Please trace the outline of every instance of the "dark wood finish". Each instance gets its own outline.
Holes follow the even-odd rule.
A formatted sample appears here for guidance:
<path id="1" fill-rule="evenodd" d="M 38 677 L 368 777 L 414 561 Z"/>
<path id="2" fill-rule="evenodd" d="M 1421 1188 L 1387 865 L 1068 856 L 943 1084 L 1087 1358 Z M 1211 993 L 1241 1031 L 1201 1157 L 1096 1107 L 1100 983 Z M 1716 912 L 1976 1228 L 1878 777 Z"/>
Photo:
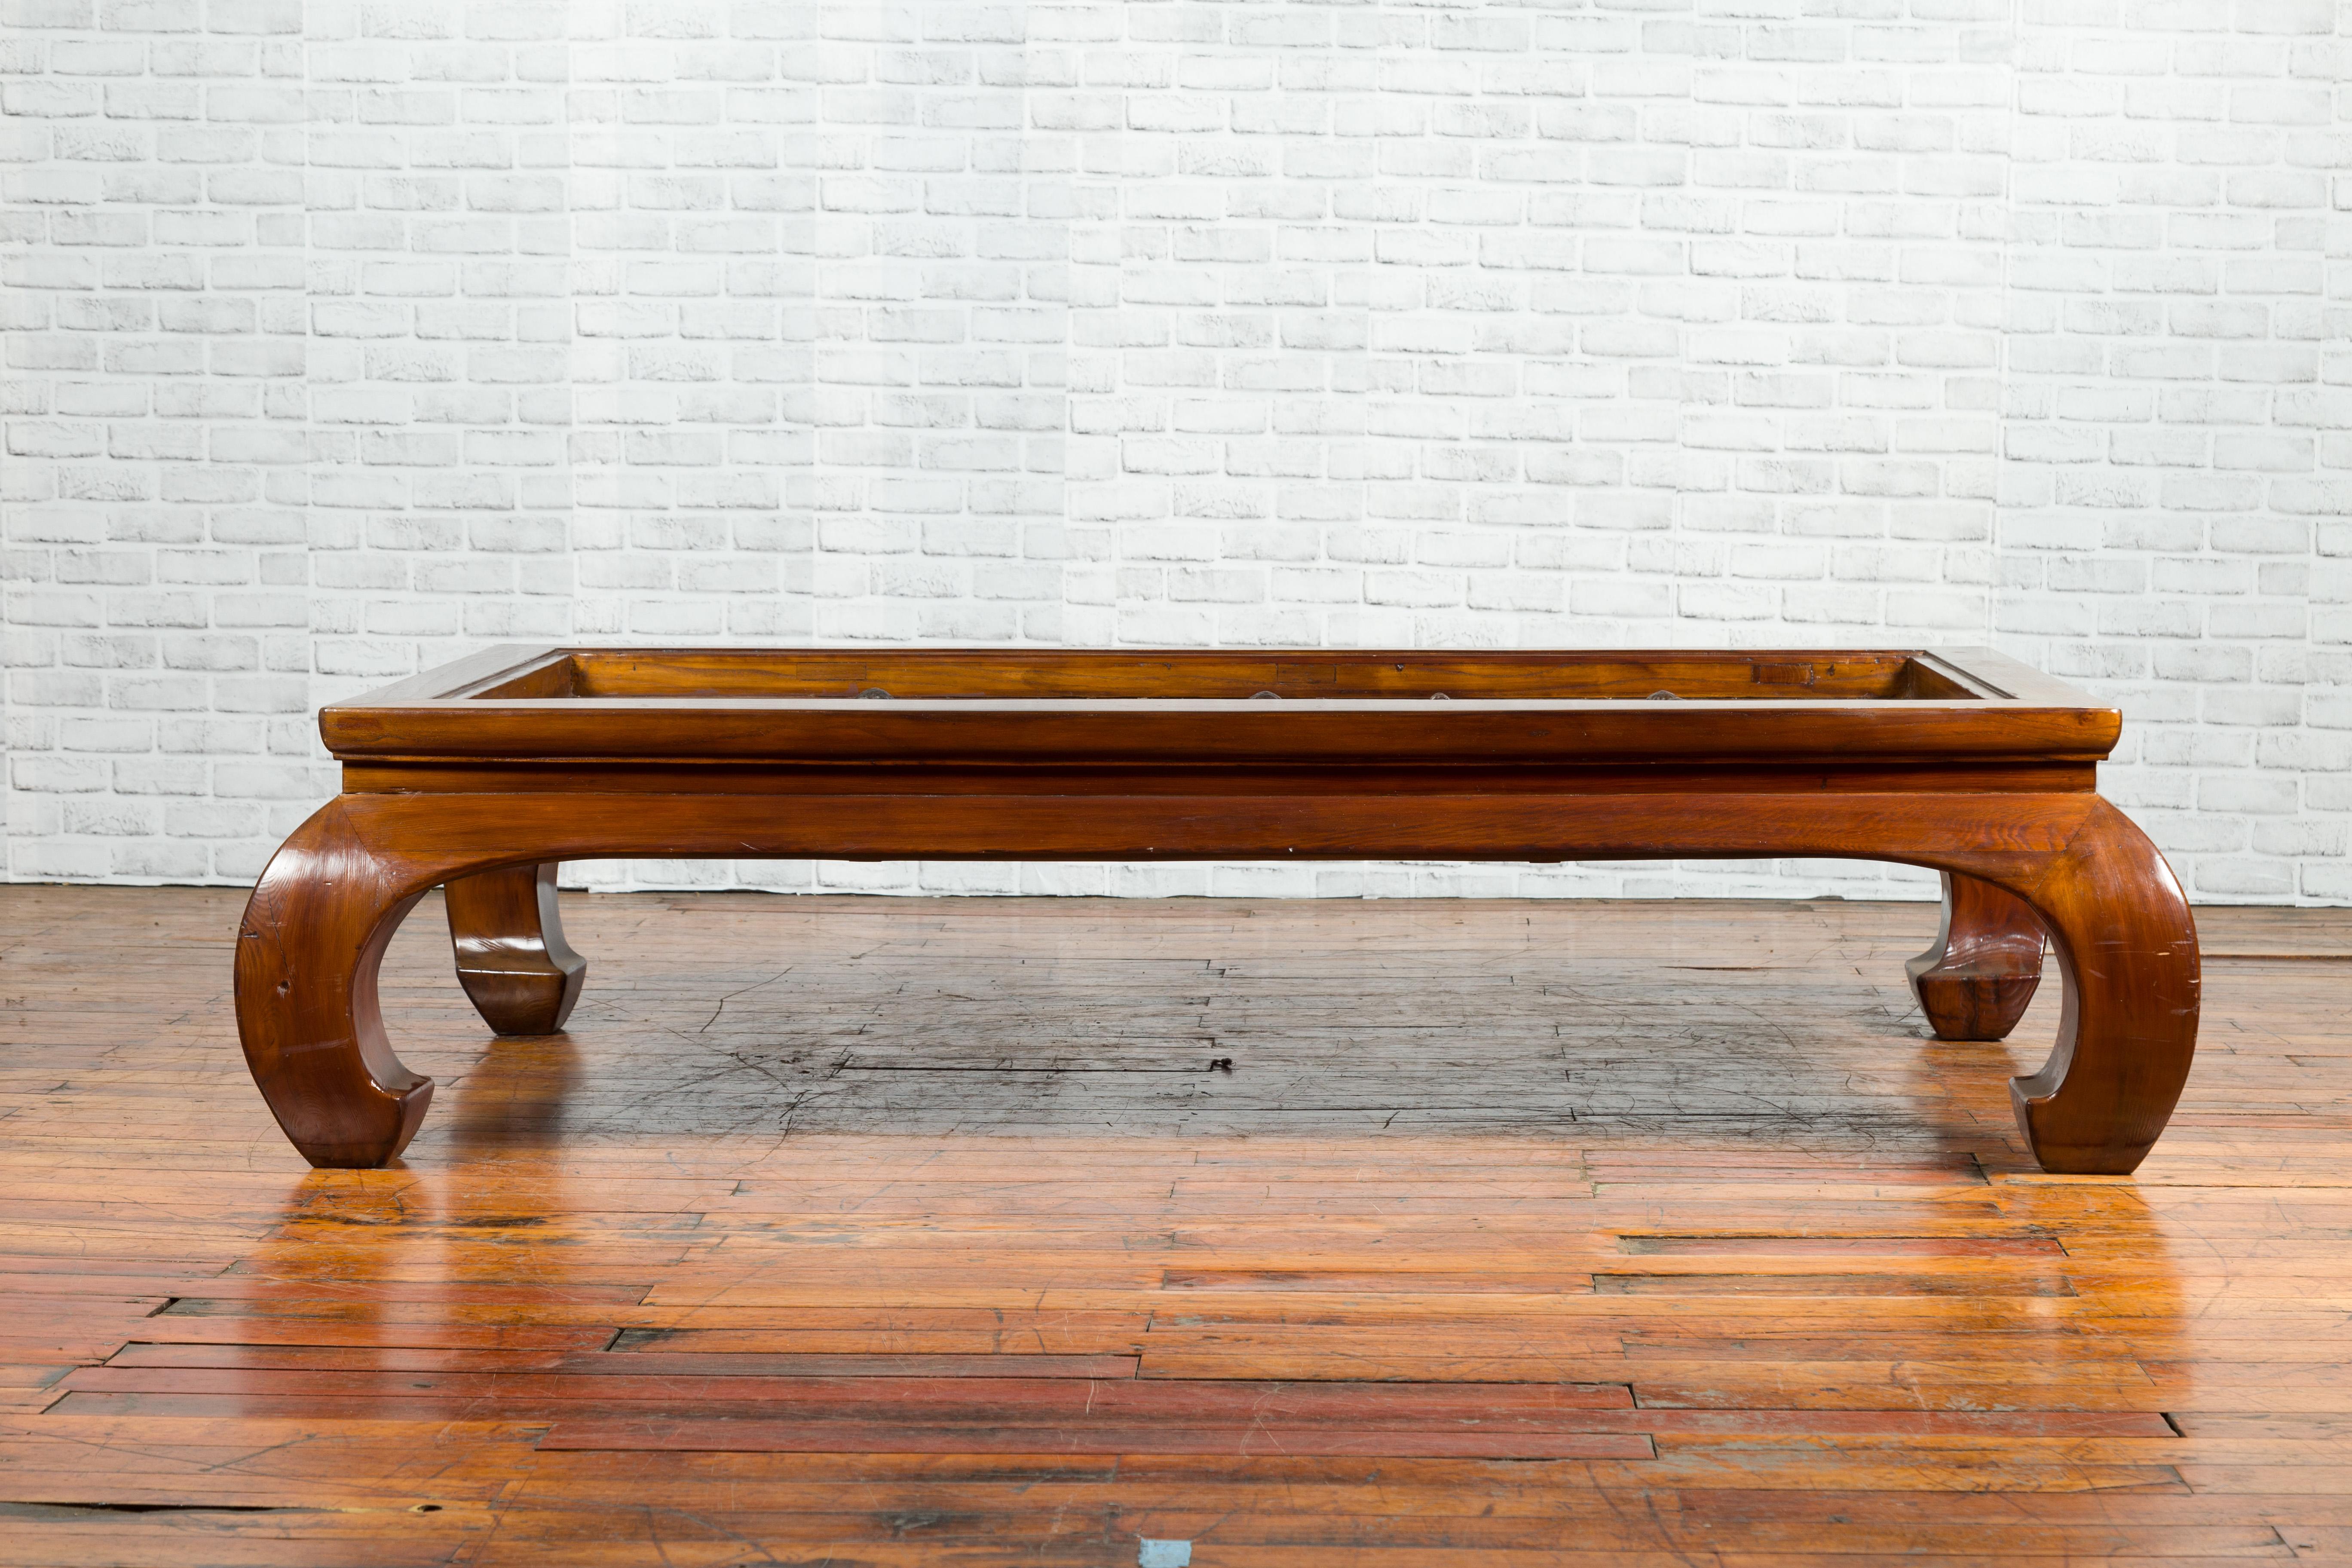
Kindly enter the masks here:
<path id="1" fill-rule="evenodd" d="M 560 1031 L 576 1003 L 585 978 L 586 962 L 563 941 L 556 896 L 557 863 L 548 862 L 452 879 L 446 886 L 447 916 L 460 983 L 487 1023 L 499 1036 L 541 1036 Z"/>
<path id="2" fill-rule="evenodd" d="M 2005 1038 L 2021 1018 L 2040 982 L 2045 938 L 2042 924 L 2026 904 L 1997 887 L 1973 878 L 1947 873 L 1942 876 L 1942 921 L 1935 943 L 1906 964 L 1913 991 L 1938 1039 L 1994 1041 Z"/>
<path id="3" fill-rule="evenodd" d="M 891 660 L 802 652 L 638 655 L 630 682 L 587 682 L 584 693 L 540 689 L 562 659 L 593 661 L 618 656 L 510 650 L 524 677 L 473 681 L 473 665 L 322 710 L 321 734 L 345 763 L 530 762 L 558 771 L 593 761 L 702 765 L 769 762 L 817 769 L 919 763 L 924 769 L 1320 769 L 1343 764 L 1435 770 L 1432 788 L 1472 767 L 1640 765 L 1810 767 L 2089 764 L 2108 754 L 2121 731 L 2116 711 L 1991 653 L 1893 655 L 1910 674 L 1880 676 L 1837 697 L 1753 679 L 1776 659 L 1827 658 L 1820 655 L 1363 655 L 1369 668 L 1395 677 L 1397 689 L 1286 679 L 1288 655 L 1242 662 L 1223 655 L 904 653 Z M 929 773 L 867 786 L 931 789 Z M 772 667 L 793 673 L 771 684 L 755 677 Z"/>
<path id="4" fill-rule="evenodd" d="M 2048 1062 L 2013 1085 L 2018 1122 L 2048 1170 L 2118 1174 L 2135 1169 L 2170 1116 L 2194 1052 L 2199 975 L 2194 926 L 2170 871 L 2137 827 L 2094 793 L 2095 766 L 2120 732 L 2117 713 L 1990 652 L 1543 654 L 640 651 L 541 649 L 488 655 L 321 713 L 322 733 L 347 767 L 344 793 L 292 836 L 257 886 L 236 969 L 240 1028 L 256 1080 L 299 1150 L 318 1165 L 381 1165 L 413 1137 L 431 1087 L 392 1055 L 377 1015 L 374 971 L 388 934 L 421 894 L 457 879 L 519 889 L 527 868 L 562 859 L 645 857 L 1041 859 L 1874 858 L 1929 867 L 2028 907 L 2049 933 L 2069 1000 Z"/>
<path id="5" fill-rule="evenodd" d="M 223 889 L 15 887 L 0 905 L 0 1563 L 199 1564 L 1132 1563 L 1138 1536 L 1192 1541 L 1194 1562 L 1589 1564 L 2337 1561 L 2352 1544 L 2352 1378 L 2344 1371 L 2345 1171 L 2352 1160 L 2352 916 L 2342 910 L 2201 910 L 2213 1053 L 2135 1182 L 2044 1176 L 2011 1124 L 1994 1047 L 1925 1038 L 1896 975 L 1936 923 L 1927 906 L 1844 903 L 777 899 L 746 895 L 564 896 L 565 922 L 600 973 L 564 1036 L 490 1040 L 459 990 L 431 894 L 383 954 L 379 996 L 404 1054 L 439 1080 L 440 1105 L 394 1169 L 301 1170 L 236 1064 L 222 970 L 244 896 Z M 1586 1457 L 1501 1462 L 1474 1454 L 1443 1387 L 1515 1412 L 1494 1450 L 1579 1445 Z M 1126 1432 L 1029 1390 L 1045 1380 L 1183 1403 Z M 1339 1417 L 1284 1426 L 1227 1421 L 1234 1384 L 1316 1392 Z M 2062 1007 L 2053 984 L 2021 1027 L 2046 1037 Z"/>
<path id="6" fill-rule="evenodd" d="M 289 1140 L 316 1166 L 378 1166 L 407 1145 L 431 1103 L 434 1082 L 404 1067 L 385 1037 L 377 994 L 378 968 L 385 944 L 431 881 L 388 899 L 383 890 L 393 882 L 381 854 L 349 828 L 348 812 L 340 801 L 321 808 L 268 861 L 240 923 L 234 964 L 238 1030 L 247 1065 Z"/>

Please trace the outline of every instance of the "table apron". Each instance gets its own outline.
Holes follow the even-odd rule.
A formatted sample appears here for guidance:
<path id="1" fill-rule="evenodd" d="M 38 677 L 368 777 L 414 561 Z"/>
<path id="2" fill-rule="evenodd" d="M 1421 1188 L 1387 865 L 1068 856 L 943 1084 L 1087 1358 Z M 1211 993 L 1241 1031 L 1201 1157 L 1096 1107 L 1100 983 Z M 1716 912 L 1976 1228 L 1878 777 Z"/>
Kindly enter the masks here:
<path id="1" fill-rule="evenodd" d="M 2039 856 L 2061 850 L 2102 802 L 2085 794 L 1779 795 L 1748 793 L 1608 795 L 1506 794 L 1339 795 L 811 795 L 782 797 L 734 795 L 370 795 L 341 797 L 360 837 L 390 860 L 470 868 L 556 859 L 646 858 L 1045 860 L 1436 858 L 1520 861 L 1695 857 L 1842 856 L 1935 864 L 1956 849 Z"/>

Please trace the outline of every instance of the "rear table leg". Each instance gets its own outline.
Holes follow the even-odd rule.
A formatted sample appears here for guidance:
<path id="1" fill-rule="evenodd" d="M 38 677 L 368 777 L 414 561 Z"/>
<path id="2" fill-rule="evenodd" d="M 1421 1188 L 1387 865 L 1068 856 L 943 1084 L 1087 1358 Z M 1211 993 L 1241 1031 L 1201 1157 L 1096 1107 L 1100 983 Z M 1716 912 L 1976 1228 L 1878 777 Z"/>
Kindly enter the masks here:
<path id="1" fill-rule="evenodd" d="M 584 980 L 585 962 L 564 940 L 558 913 L 554 861 L 455 878 L 445 884 L 446 908 L 460 983 L 487 1023 L 499 1036 L 545 1036 L 560 1031 L 576 1003 Z"/>
<path id="2" fill-rule="evenodd" d="M 1948 871 L 1943 875 L 1943 922 L 1935 943 L 1906 964 L 1911 985 L 1937 1038 L 1948 1040 L 1995 1041 L 2004 1038 L 2016 1026 L 2034 994 L 2041 976 L 2044 937 L 2042 924 L 2024 902 L 1990 883 Z"/>

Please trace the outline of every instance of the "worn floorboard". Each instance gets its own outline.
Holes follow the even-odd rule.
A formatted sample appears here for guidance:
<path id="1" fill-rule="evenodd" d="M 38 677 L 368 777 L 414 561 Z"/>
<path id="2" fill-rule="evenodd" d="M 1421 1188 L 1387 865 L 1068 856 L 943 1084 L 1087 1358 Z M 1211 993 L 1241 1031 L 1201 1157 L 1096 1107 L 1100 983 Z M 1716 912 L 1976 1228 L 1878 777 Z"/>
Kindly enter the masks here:
<path id="1" fill-rule="evenodd" d="M 999 900 L 567 896 L 564 916 L 592 971 L 567 1036 L 492 1042 L 455 984 L 435 901 L 420 906 L 384 965 L 385 1014 L 401 1053 L 440 1085 L 426 1127 L 397 1169 L 312 1173 L 281 1140 L 241 1068 L 227 994 L 236 893 L 8 887 L 0 899 L 0 1564 L 1132 1564 L 1141 1538 L 1190 1541 L 1198 1565 L 1703 1564 L 2352 1562 L 2352 912 L 2208 910 L 2205 1033 L 2180 1117 L 2136 1178 L 2050 1178 L 2026 1163 L 2009 1118 L 2006 1078 L 2038 1066 L 2058 1011 L 2053 980 L 2009 1047 L 1929 1040 L 1901 979 L 1935 921 L 1922 905 Z"/>

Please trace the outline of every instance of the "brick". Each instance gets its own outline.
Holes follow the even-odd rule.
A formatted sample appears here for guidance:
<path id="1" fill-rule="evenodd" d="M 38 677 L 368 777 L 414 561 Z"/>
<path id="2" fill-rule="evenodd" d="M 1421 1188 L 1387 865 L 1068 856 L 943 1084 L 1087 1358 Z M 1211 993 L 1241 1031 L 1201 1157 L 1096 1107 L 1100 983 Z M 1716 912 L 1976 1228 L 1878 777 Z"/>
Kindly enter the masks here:
<path id="1" fill-rule="evenodd" d="M 529 5 L 382 10 L 361 42 L 286 0 L 118 0 L 44 31 L 48 70 L 10 79 L 11 209 L 40 216 L 6 257 L 10 557 L 18 712 L 58 718 L 36 757 L 101 757 L 159 813 L 51 813 L 14 866 L 128 878 L 246 876 L 327 782 L 306 763 L 313 703 L 505 636 L 1447 643 L 1993 637 L 2162 717 L 2130 766 L 2210 897 L 2307 896 L 2301 864 L 2343 840 L 2204 780 L 2291 781 L 2342 755 L 2214 739 L 2273 708 L 2237 700 L 2260 649 L 2269 690 L 2300 691 L 2352 585 L 2311 565 L 2352 558 L 2323 180 L 2342 163 L 2324 3 L 2029 11 L 2011 58 L 1990 5 L 1939 5 L 1889 23 L 1706 17 L 1676 0 L 1594 15 L 961 8 L 941 15 L 645 0 L 610 37 L 589 12 Z M 898 889 L 1322 891 L 1389 885 L 1377 871 L 983 873 L 656 867 L 642 875 Z M 1458 892 L 1776 888 L 1776 868 L 1646 873 L 1622 868 L 1538 879 L 1432 869 L 1399 885 Z M 115 751 L 149 725 L 229 766 L 223 781 Z"/>

